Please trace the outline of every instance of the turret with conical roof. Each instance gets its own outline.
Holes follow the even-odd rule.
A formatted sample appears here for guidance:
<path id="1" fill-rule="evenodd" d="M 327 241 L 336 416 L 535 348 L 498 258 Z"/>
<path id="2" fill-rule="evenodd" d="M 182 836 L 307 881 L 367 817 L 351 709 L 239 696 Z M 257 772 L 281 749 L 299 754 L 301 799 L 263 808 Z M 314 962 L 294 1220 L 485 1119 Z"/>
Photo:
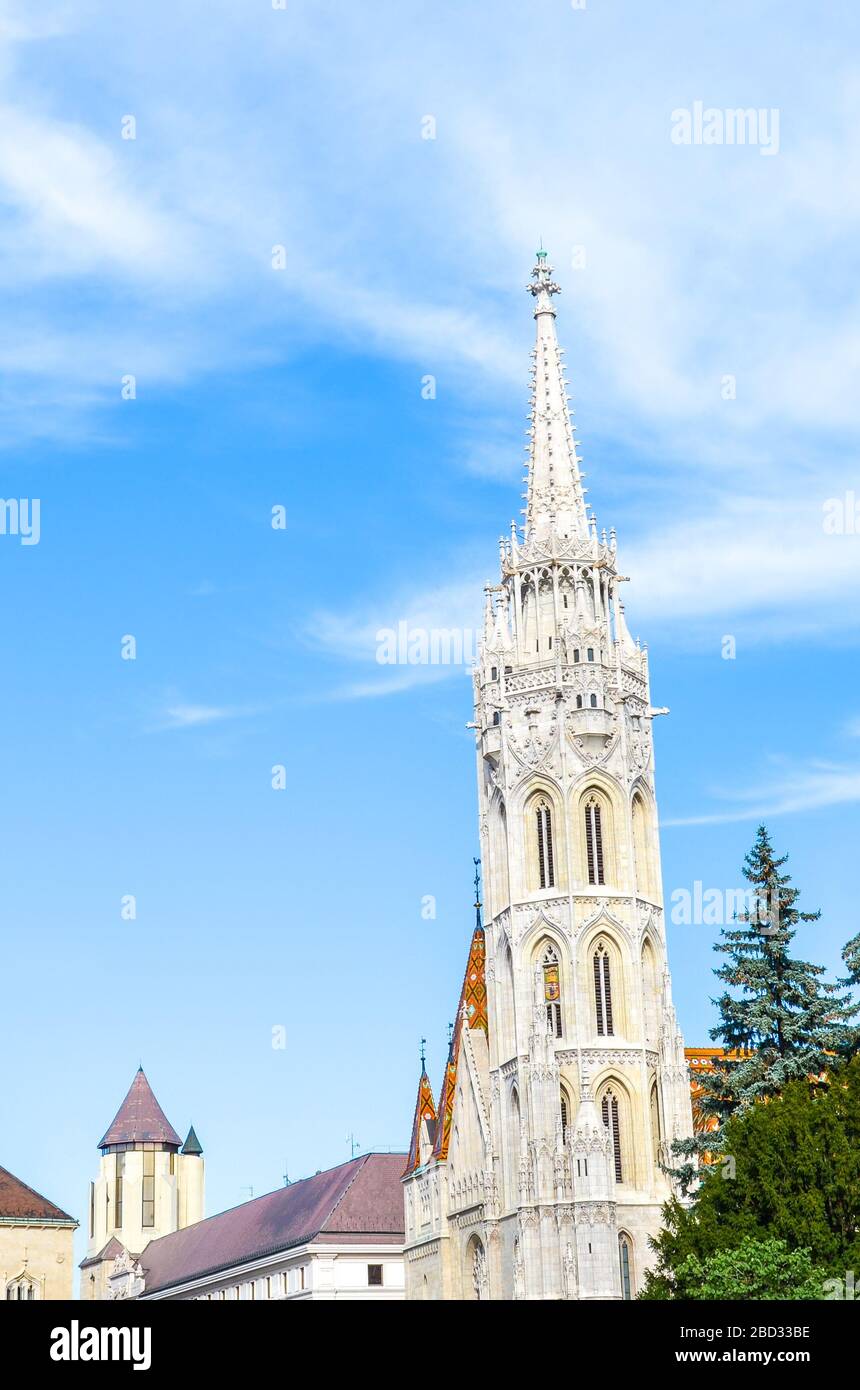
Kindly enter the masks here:
<path id="1" fill-rule="evenodd" d="M 180 1137 L 169 1122 L 154 1094 L 141 1065 L 133 1080 L 128 1092 L 111 1124 L 97 1147 L 105 1151 L 110 1151 L 120 1146 L 140 1143 L 162 1145 L 179 1150 L 181 1143 Z"/>
<path id="2" fill-rule="evenodd" d="M 101 1154 L 99 1177 L 90 1185 L 88 1255 L 82 1265 L 81 1298 L 98 1299 L 109 1297 L 107 1280 L 115 1258 L 124 1249 L 135 1258 L 142 1253 L 150 1241 L 204 1219 L 204 1164 L 202 1148 L 192 1125 L 184 1145 L 158 1101 L 144 1070 L 140 1065 L 115 1116 L 98 1144 Z"/>
<path id="3" fill-rule="evenodd" d="M 181 1152 L 185 1155 L 201 1156 L 203 1151 L 200 1143 L 192 1124 L 190 1128 Z"/>

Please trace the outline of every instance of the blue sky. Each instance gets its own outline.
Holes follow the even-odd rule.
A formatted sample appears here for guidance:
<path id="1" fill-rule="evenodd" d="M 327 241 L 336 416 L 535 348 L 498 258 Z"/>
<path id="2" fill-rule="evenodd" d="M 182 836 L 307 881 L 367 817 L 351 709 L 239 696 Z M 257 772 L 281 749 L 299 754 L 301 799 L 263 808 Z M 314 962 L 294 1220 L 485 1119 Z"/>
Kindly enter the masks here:
<path id="1" fill-rule="evenodd" d="M 0 917 L 4 930 L 1 1162 L 81 1217 L 99 1140 L 141 1060 L 174 1126 L 194 1124 L 207 1152 L 209 1210 L 348 1156 L 351 1132 L 363 1148 L 406 1145 L 422 1033 L 438 1078 L 471 930 L 471 862 L 477 843 L 469 680 L 460 670 L 379 667 L 374 633 L 398 622 L 474 626 L 518 497 L 533 324 L 524 285 L 541 236 L 564 289 L 559 308 L 590 494 L 601 525 L 617 526 L 631 626 L 651 647 L 653 699 L 673 710 L 656 728 L 665 889 L 733 886 L 761 815 L 821 920 L 799 947 L 832 968 L 857 925 L 853 876 L 860 788 L 860 534 L 827 534 L 823 506 L 859 487 L 857 436 L 860 63 L 855 7 L 778 2 L 711 7 L 551 0 L 349 6 L 312 0 L 236 5 L 189 0 L 130 7 L 0 3 L 0 496 L 41 499 L 40 544 L 0 535 L 4 644 Z M 779 150 L 672 144 L 671 112 L 695 103 L 779 111 Z M 676 1001 L 688 1042 L 707 1042 L 714 928 L 670 927 Z M 137 920 L 121 920 L 123 895 L 136 895 Z M 119 657 L 126 633 L 138 642 L 135 662 Z M 272 765 L 286 767 L 286 790 L 271 789 Z M 136 377 L 136 400 L 120 399 L 125 375 Z M 286 530 L 269 525 L 274 505 L 286 508 Z"/>

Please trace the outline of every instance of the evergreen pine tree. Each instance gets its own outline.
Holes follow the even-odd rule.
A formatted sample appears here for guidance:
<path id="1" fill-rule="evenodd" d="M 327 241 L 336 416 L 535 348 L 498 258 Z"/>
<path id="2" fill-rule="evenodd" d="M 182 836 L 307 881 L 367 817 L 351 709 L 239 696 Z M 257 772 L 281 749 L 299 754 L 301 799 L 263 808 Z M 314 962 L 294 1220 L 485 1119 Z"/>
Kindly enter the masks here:
<path id="1" fill-rule="evenodd" d="M 744 875 L 752 890 L 751 909 L 736 915 L 731 926 L 721 928 L 721 939 L 713 948 L 725 957 L 714 973 L 727 987 L 715 1002 L 721 1017 L 709 1035 L 731 1055 L 697 1077 L 703 1089 L 698 1104 L 702 1117 L 712 1128 L 676 1145 L 675 1152 L 689 1161 L 673 1172 L 685 1190 L 695 1174 L 694 1155 L 722 1150 L 723 1127 L 728 1117 L 758 1100 L 779 1095 L 791 1080 L 819 1077 L 833 1064 L 833 1052 L 843 1051 L 856 1008 L 842 985 L 823 981 L 824 968 L 792 956 L 790 948 L 799 924 L 817 921 L 821 913 L 801 912 L 798 907 L 799 890 L 791 885 L 790 875 L 781 871 L 789 856 L 776 857 L 766 828 L 762 824 L 744 864 Z"/>
<path id="2" fill-rule="evenodd" d="M 845 945 L 842 954 L 842 958 L 848 970 L 848 975 L 840 980 L 839 984 L 848 989 L 860 989 L 860 932 Z M 849 1057 L 860 1052 L 860 1027 L 856 1025 L 847 1029 L 843 1049 L 844 1054 Z"/>

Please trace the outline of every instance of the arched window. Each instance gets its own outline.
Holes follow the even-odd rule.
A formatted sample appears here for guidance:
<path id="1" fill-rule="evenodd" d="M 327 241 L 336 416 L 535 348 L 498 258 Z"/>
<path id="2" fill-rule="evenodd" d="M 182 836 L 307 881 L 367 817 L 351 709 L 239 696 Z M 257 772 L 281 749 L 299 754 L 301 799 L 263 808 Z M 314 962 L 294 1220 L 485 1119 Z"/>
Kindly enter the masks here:
<path id="1" fill-rule="evenodd" d="M 597 708 L 598 701 L 596 694 L 592 693 L 590 696 L 590 708 Z"/>
<path id="2" fill-rule="evenodd" d="M 579 663 L 580 659 L 580 653 L 579 649 L 574 649 L 573 655 L 573 659 L 574 663 Z"/>
<path id="3" fill-rule="evenodd" d="M 653 1149 L 655 1162 L 659 1162 L 662 1142 L 662 1130 L 658 1089 L 656 1079 L 650 1090 L 650 1115 Z"/>
<path id="4" fill-rule="evenodd" d="M 36 1299 L 36 1285 L 25 1273 L 7 1285 L 6 1292 L 6 1300 L 28 1300 L 32 1301 Z"/>
<path id="5" fill-rule="evenodd" d="M 594 662 L 594 648 L 587 648 L 587 658 L 588 662 Z"/>
<path id="6" fill-rule="evenodd" d="M 632 1243 L 629 1236 L 624 1232 L 620 1232 L 618 1238 L 622 1296 L 623 1300 L 631 1300 L 633 1296 L 632 1255 Z"/>
<path id="7" fill-rule="evenodd" d="M 513 1087 L 510 1094 L 509 1107 L 509 1167 L 510 1207 L 514 1208 L 519 1205 L 520 1195 L 520 1157 L 521 1131 L 520 1108 L 517 1088 Z"/>
<path id="8" fill-rule="evenodd" d="M 496 710 L 493 714 L 493 726 L 500 726 L 500 711 Z"/>
<path id="9" fill-rule="evenodd" d="M 536 805 L 536 820 L 539 870 L 539 882 L 541 888 L 553 887 L 555 883 L 551 809 L 546 799 L 541 799 Z"/>
<path id="10" fill-rule="evenodd" d="M 583 709 L 583 698 L 581 694 L 576 696 L 576 709 Z"/>
<path id="11" fill-rule="evenodd" d="M 649 828 L 650 822 L 649 814 L 642 796 L 638 793 L 633 796 L 631 811 L 634 847 L 634 857 L 637 893 L 650 899 L 656 896 L 655 889 Z"/>
<path id="12" fill-rule="evenodd" d="M 597 1032 L 599 1036 L 614 1036 L 610 957 L 605 945 L 602 941 L 597 944 L 593 958 L 593 968 Z"/>
<path id="13" fill-rule="evenodd" d="M 470 1242 L 468 1250 L 467 1271 L 470 1277 L 471 1285 L 471 1297 L 476 1300 L 486 1300 L 488 1296 L 488 1281 L 486 1259 L 483 1244 L 476 1236 Z"/>
<path id="14" fill-rule="evenodd" d="M 605 884 L 603 844 L 601 821 L 601 807 L 596 798 L 592 796 L 585 803 L 585 823 L 588 881 L 590 885 L 601 885 Z"/>
<path id="15" fill-rule="evenodd" d="M 610 1088 L 603 1096 L 601 1109 L 603 1122 L 610 1132 L 614 1162 L 615 1180 L 619 1183 L 623 1181 L 623 1174 L 621 1136 L 618 1099 Z"/>
<path id="16" fill-rule="evenodd" d="M 646 938 L 643 944 L 641 959 L 642 967 L 643 1011 L 646 1043 L 656 1043 L 659 1035 L 659 1020 L 660 1002 L 657 970 L 655 954 L 651 942 Z"/>
<path id="17" fill-rule="evenodd" d="M 560 1093 L 560 1110 L 561 1120 L 562 1142 L 566 1144 L 570 1117 L 570 1110 L 567 1095 L 563 1089 Z"/>
<path id="18" fill-rule="evenodd" d="M 558 957 L 553 946 L 549 943 L 544 952 L 542 961 L 544 988 L 544 999 L 550 1032 L 558 1038 L 563 1036 L 560 978 Z"/>

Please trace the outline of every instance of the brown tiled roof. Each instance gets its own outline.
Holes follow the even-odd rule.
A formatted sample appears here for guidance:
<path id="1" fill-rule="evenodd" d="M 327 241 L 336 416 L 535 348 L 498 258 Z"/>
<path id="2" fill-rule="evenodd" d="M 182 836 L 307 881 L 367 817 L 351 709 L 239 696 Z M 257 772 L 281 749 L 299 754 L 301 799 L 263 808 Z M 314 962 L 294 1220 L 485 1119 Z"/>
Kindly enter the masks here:
<path id="1" fill-rule="evenodd" d="M 141 1067 L 136 1074 L 128 1092 L 108 1130 L 99 1143 L 98 1148 L 119 1144 L 136 1142 L 145 1143 L 162 1143 L 180 1146 L 182 1141 L 167 1119 L 159 1104 Z"/>
<path id="2" fill-rule="evenodd" d="M 82 1270 L 107 1260 L 115 1259 L 126 1248 L 112 1235 L 108 1241 L 97 1254 L 84 1259 L 79 1266 Z"/>
<path id="3" fill-rule="evenodd" d="M 77 1221 L 72 1217 L 5 1169 L 0 1166 L 0 1219 L 13 1219 L 71 1223 L 77 1226 Z"/>
<path id="4" fill-rule="evenodd" d="M 404 1240 L 403 1196 L 400 1181 L 405 1154 L 369 1154 L 285 1187 L 151 1242 L 141 1256 L 147 1294 L 318 1239 L 324 1242 L 354 1243 L 363 1239 L 382 1244 L 401 1245 Z"/>

